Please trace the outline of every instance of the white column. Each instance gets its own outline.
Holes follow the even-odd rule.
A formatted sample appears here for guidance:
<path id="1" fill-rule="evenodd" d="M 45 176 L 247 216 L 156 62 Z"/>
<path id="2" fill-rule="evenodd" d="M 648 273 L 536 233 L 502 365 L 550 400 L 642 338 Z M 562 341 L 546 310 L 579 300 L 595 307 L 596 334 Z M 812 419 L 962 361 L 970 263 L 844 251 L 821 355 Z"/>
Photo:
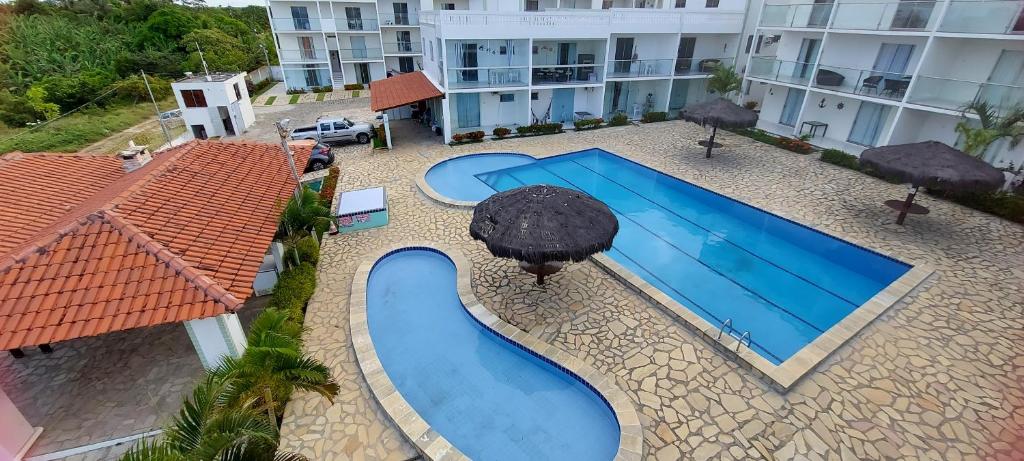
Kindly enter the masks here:
<path id="1" fill-rule="evenodd" d="M 205 369 L 213 369 L 221 364 L 224 356 L 240 357 L 247 345 L 243 330 L 236 314 L 223 314 L 218 316 L 188 321 L 184 322 L 186 329 Z"/>
<path id="2" fill-rule="evenodd" d="M 43 430 L 41 427 L 33 427 L 24 417 L 4 392 L 0 388 L 0 437 L 0 459 L 18 461 L 22 459 Z"/>

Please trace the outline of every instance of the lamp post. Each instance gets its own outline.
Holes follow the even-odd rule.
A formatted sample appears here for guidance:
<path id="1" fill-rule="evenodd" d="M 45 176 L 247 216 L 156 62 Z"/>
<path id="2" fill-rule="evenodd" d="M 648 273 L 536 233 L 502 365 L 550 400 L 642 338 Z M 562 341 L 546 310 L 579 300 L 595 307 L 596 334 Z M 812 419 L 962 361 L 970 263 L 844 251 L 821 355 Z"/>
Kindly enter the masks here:
<path id="1" fill-rule="evenodd" d="M 297 203 L 301 203 L 301 196 L 299 190 L 301 182 L 296 167 L 293 155 L 288 144 L 288 138 L 290 135 L 290 128 L 289 130 L 290 119 L 285 118 L 274 123 L 276 127 L 281 140 L 281 147 L 287 159 L 289 166 L 297 185 L 294 193 Z"/>

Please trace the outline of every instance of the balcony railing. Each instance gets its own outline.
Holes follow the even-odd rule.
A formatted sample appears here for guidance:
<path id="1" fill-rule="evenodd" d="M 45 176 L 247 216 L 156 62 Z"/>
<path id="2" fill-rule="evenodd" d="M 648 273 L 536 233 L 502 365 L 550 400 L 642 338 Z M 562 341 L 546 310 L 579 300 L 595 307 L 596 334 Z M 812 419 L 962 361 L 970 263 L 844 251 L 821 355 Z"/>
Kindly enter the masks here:
<path id="1" fill-rule="evenodd" d="M 940 32 L 959 33 L 994 34 L 1024 34 L 1024 2 L 1016 0 L 997 0 L 995 1 L 953 1 L 948 5 L 946 13 L 938 29 Z"/>
<path id="2" fill-rule="evenodd" d="M 917 81 L 907 98 L 907 102 L 932 107 L 951 110 L 959 110 L 972 101 L 985 101 L 1000 111 L 1024 103 L 1024 87 L 1008 85 L 926 76 L 917 76 Z"/>
<path id="3" fill-rule="evenodd" d="M 281 62 L 319 62 L 326 61 L 326 50 L 320 49 L 284 49 L 280 50 L 279 49 Z"/>
<path id="4" fill-rule="evenodd" d="M 911 80 L 911 75 L 891 73 L 834 66 L 819 65 L 813 84 L 814 87 L 852 94 L 862 94 L 874 97 L 893 100 L 901 100 L 909 87 Z"/>
<path id="5" fill-rule="evenodd" d="M 339 49 L 339 58 L 344 61 L 380 60 L 384 57 L 380 48 L 358 48 L 356 49 Z"/>
<path id="6" fill-rule="evenodd" d="M 675 59 L 674 75 L 678 76 L 693 75 L 707 75 L 713 73 L 718 67 L 728 67 L 733 65 L 734 58 L 728 57 L 716 57 L 714 58 L 679 58 Z"/>
<path id="7" fill-rule="evenodd" d="M 336 30 L 339 31 L 354 31 L 353 32 L 366 31 L 370 32 L 379 30 L 379 24 L 377 19 L 356 19 L 338 18 L 334 20 Z"/>
<path id="8" fill-rule="evenodd" d="M 752 57 L 748 71 L 748 76 L 769 80 L 798 84 L 805 84 L 809 81 L 814 65 L 813 63 L 778 60 L 770 57 Z"/>
<path id="9" fill-rule="evenodd" d="M 604 65 L 586 64 L 578 64 L 576 65 L 555 65 L 535 67 L 532 70 L 531 80 L 533 85 L 555 85 L 599 83 L 603 81 Z"/>
<path id="10" fill-rule="evenodd" d="M 456 89 L 463 88 L 481 88 L 527 86 L 527 76 L 529 72 L 528 67 L 522 67 L 465 68 L 454 68 L 448 69 L 448 79 L 450 88 Z"/>
<path id="11" fill-rule="evenodd" d="M 380 14 L 379 16 L 380 26 L 385 27 L 391 27 L 414 26 L 419 24 L 419 16 L 415 13 L 403 13 L 399 14 Z"/>
<path id="12" fill-rule="evenodd" d="M 275 30 L 281 32 L 300 31 L 322 31 L 321 23 L 319 18 L 299 18 L 276 18 L 272 19 L 273 25 Z"/>
<path id="13" fill-rule="evenodd" d="M 800 28 L 809 28 L 818 29 L 826 27 L 831 13 L 832 3 L 813 3 L 809 4 L 765 4 L 760 19 L 760 26 L 765 27 Z"/>
<path id="14" fill-rule="evenodd" d="M 609 78 L 636 78 L 659 77 L 673 76 L 676 59 L 651 59 L 649 60 L 616 60 L 610 61 L 610 66 L 607 76 Z"/>
<path id="15" fill-rule="evenodd" d="M 935 1 L 901 1 L 897 2 L 850 3 L 842 2 L 836 4 L 836 11 L 831 28 L 836 29 L 863 30 L 928 30 L 932 28 L 938 16 Z"/>
<path id="16" fill-rule="evenodd" d="M 421 54 L 421 44 L 418 42 L 395 42 L 393 43 L 383 43 L 383 49 L 385 54 Z"/>

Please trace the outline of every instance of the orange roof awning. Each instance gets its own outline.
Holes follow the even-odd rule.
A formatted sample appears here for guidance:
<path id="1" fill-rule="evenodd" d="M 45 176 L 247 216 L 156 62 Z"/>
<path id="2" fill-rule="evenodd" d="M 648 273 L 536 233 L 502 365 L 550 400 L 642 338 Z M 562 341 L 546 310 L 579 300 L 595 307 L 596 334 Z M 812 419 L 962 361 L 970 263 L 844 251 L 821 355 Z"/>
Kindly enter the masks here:
<path id="1" fill-rule="evenodd" d="M 422 71 L 417 71 L 371 82 L 370 86 L 371 98 L 371 110 L 376 111 L 382 111 L 399 107 L 424 100 L 442 96 L 443 94 L 429 79 Z"/>

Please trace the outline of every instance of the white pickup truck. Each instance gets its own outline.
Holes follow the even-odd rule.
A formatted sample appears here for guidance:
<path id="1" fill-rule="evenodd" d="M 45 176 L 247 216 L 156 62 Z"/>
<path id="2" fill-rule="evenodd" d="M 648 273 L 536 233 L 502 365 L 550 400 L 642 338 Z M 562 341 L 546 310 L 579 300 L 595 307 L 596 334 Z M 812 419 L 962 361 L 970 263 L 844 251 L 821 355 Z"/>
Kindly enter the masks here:
<path id="1" fill-rule="evenodd" d="M 292 131 L 291 140 L 298 140 L 312 139 L 324 143 L 338 143 L 348 141 L 355 141 L 363 144 L 368 143 L 374 135 L 374 128 L 369 123 L 355 123 L 346 118 L 330 119 L 318 118 L 315 125 L 297 128 Z"/>

